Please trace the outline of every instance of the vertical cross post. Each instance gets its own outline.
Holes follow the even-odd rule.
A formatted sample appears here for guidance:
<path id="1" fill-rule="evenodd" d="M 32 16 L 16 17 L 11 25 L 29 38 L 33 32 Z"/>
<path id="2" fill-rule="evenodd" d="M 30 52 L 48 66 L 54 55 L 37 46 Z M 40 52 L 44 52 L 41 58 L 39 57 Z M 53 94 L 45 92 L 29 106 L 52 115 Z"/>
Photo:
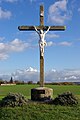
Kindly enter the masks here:
<path id="1" fill-rule="evenodd" d="M 43 87 L 44 85 L 44 56 L 41 56 L 41 50 L 40 53 L 40 87 Z M 44 26 L 44 8 L 42 4 L 40 7 L 40 26 Z"/>

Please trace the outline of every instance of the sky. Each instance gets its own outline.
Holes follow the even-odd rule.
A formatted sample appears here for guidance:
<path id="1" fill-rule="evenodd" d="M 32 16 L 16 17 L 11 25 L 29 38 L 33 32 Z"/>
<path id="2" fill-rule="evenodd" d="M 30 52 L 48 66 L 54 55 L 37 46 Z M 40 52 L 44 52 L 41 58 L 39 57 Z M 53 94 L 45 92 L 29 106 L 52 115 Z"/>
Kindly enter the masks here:
<path id="1" fill-rule="evenodd" d="M 55 25 L 62 26 L 66 26 L 66 30 L 64 31 L 49 31 L 46 35 L 46 40 L 48 45 L 45 48 L 45 72 L 50 71 L 50 70 L 54 71 L 55 69 L 60 71 L 65 69 L 70 70 L 80 70 L 80 53 L 79 55 L 80 47 L 80 1 L 76 0 L 0 0 L 0 73 L 1 75 L 6 74 L 13 74 L 15 71 L 20 70 L 30 69 L 30 71 L 32 70 L 36 71 L 35 70 L 39 71 L 39 44 L 38 46 L 39 37 L 35 31 L 19 31 L 17 26 L 28 25 L 26 26 L 31 25 L 36 26 L 40 25 L 40 18 L 39 13 L 41 4 L 44 5 L 44 25 L 51 26 L 57 26 Z"/>

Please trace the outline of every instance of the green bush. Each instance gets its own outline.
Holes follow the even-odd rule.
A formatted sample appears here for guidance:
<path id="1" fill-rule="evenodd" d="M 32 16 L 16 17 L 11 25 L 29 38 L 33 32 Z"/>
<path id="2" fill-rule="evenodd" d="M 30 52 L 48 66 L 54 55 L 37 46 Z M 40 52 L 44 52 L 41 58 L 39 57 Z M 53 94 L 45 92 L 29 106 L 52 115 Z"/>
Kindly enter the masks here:
<path id="1" fill-rule="evenodd" d="M 70 106 L 75 105 L 79 104 L 78 103 L 78 101 L 74 95 L 70 92 L 67 92 L 59 95 L 57 95 L 59 96 L 55 98 L 52 102 L 53 104 L 58 105 L 72 105 Z"/>
<path id="2" fill-rule="evenodd" d="M 18 93 L 10 93 L 0 101 L 0 106 L 3 107 L 9 106 L 9 107 L 22 106 L 28 103 L 26 102 L 28 101 L 22 94 Z"/>

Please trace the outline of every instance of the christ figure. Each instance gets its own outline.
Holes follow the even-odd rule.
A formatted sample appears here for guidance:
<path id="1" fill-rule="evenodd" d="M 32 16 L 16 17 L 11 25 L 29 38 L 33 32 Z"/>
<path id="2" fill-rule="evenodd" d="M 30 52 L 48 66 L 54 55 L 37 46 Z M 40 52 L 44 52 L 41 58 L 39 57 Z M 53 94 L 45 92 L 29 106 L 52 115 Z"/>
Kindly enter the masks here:
<path id="1" fill-rule="evenodd" d="M 46 33 L 49 31 L 50 27 L 49 26 L 46 32 L 45 32 L 41 29 L 39 32 L 35 26 L 34 25 L 35 30 L 38 34 L 40 39 L 39 40 L 39 47 L 41 52 L 41 56 L 44 56 L 44 47 L 48 45 L 47 44 L 45 38 Z"/>

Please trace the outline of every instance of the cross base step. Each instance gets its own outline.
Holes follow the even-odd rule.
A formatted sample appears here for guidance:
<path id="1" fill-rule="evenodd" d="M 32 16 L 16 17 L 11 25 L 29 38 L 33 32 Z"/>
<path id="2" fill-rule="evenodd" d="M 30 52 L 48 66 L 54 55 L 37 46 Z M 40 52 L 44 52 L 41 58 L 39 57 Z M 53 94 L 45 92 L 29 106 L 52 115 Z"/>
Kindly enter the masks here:
<path id="1" fill-rule="evenodd" d="M 53 96 L 53 89 L 45 87 L 37 87 L 39 88 L 35 88 L 31 89 L 31 100 L 36 101 L 40 101 L 51 100 L 51 99 Z"/>

